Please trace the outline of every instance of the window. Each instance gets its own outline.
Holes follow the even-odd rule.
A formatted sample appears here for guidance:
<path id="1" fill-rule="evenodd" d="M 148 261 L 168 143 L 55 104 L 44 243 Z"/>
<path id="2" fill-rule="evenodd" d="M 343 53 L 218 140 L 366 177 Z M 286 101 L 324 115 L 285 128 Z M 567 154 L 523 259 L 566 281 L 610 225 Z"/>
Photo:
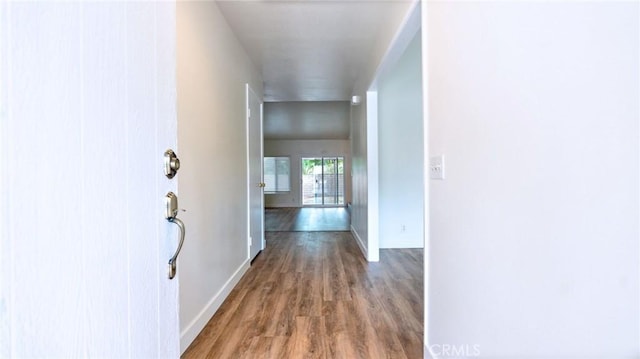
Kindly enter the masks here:
<path id="1" fill-rule="evenodd" d="M 289 157 L 264 157 L 264 173 L 265 193 L 288 192 L 290 191 L 290 161 Z"/>

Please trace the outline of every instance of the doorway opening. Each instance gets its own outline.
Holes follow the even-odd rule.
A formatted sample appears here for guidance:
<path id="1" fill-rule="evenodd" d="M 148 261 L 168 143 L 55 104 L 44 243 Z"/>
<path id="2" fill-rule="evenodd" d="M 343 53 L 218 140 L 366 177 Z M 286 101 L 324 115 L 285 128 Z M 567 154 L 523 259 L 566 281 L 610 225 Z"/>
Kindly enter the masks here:
<path id="1" fill-rule="evenodd" d="M 303 157 L 301 160 L 301 178 L 302 206 L 345 206 L 345 200 L 344 157 Z"/>

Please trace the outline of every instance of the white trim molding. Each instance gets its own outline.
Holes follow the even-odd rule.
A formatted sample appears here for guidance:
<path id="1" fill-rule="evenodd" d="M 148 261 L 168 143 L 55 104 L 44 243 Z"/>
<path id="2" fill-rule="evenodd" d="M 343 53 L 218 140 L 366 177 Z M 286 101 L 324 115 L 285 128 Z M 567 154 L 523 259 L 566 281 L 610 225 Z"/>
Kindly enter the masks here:
<path id="1" fill-rule="evenodd" d="M 195 339 L 222 304 L 232 290 L 234 288 L 250 267 L 250 261 L 248 258 L 234 273 L 207 304 L 191 323 L 189 323 L 180 335 L 180 351 L 182 355 Z"/>

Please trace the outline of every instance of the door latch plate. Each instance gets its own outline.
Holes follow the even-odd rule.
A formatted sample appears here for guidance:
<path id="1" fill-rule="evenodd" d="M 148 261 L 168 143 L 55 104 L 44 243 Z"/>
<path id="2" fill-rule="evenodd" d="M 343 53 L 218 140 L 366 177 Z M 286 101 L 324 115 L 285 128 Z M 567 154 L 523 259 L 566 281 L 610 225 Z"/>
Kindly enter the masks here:
<path id="1" fill-rule="evenodd" d="M 165 202 L 166 206 L 165 213 L 165 219 L 169 220 L 173 219 L 177 216 L 178 210 L 178 199 L 176 195 L 172 192 L 168 192 L 165 197 Z"/>

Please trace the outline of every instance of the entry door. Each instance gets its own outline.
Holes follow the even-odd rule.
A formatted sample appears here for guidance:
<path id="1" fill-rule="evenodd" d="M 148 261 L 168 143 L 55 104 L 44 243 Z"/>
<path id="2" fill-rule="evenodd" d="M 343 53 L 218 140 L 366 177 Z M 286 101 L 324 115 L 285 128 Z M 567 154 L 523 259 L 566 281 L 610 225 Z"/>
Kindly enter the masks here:
<path id="1" fill-rule="evenodd" d="M 0 2 L 0 192 L 0 358 L 50 357 L 55 358 L 92 357 L 115 358 L 179 358 L 178 280 L 167 277 L 168 261 L 178 245 L 177 227 L 164 219 L 164 196 L 169 191 L 175 192 L 181 174 L 170 180 L 163 174 L 163 153 L 170 148 L 177 151 L 175 61 L 175 4 L 158 2 L 141 3 L 119 2 Z"/>
<path id="2" fill-rule="evenodd" d="M 247 98 L 247 119 L 248 165 L 249 173 L 248 177 L 249 219 L 249 256 L 251 260 L 265 247 L 264 238 L 264 203 L 263 190 L 264 186 L 263 175 L 263 151 L 262 118 L 262 108 L 261 101 L 252 89 L 246 84 Z"/>

